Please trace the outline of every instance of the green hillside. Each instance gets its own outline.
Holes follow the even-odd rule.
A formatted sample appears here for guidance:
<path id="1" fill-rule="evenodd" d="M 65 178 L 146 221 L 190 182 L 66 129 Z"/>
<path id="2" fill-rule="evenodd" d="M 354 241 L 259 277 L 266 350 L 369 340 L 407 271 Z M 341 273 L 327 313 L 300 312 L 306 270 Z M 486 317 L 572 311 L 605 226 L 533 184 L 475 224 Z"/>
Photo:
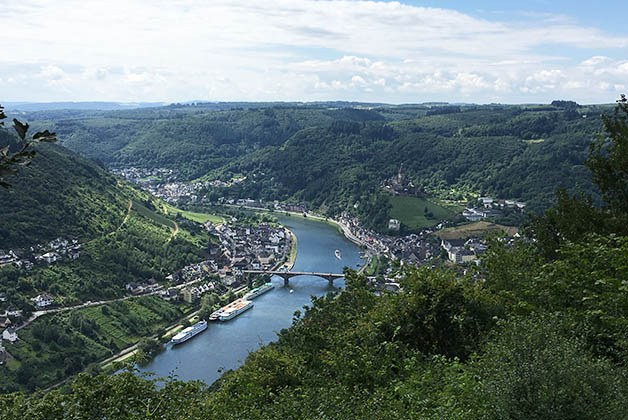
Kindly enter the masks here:
<path id="1" fill-rule="evenodd" d="M 230 180 L 235 173 L 246 176 L 246 181 L 228 188 L 210 189 L 204 193 L 212 200 L 222 196 L 238 198 L 298 200 L 331 215 L 347 210 L 355 212 L 367 226 L 384 232 L 391 207 L 380 194 L 382 182 L 396 174 L 402 164 L 407 177 L 427 196 L 455 200 L 487 195 L 527 201 L 529 211 L 538 212 L 550 207 L 556 188 L 582 189 L 597 199 L 597 193 L 583 164 L 590 142 L 601 129 L 600 115 L 611 110 L 607 105 L 570 108 L 551 105 L 527 106 L 485 105 L 440 106 L 424 105 L 390 106 L 376 105 L 367 110 L 345 105 L 339 108 L 316 105 L 286 106 L 215 110 L 208 106 L 174 106 L 142 110 L 103 112 L 71 118 L 60 118 L 54 113 L 35 113 L 30 117 L 51 119 L 35 121 L 35 125 L 49 125 L 57 132 L 64 145 L 107 166 L 165 167 L 176 170 L 179 180 L 216 179 Z"/>
<path id="2" fill-rule="evenodd" d="M 408 196 L 390 196 L 389 201 L 391 206 L 390 217 L 401 221 L 402 224 L 412 229 L 420 229 L 432 226 L 436 224 L 440 221 L 451 217 L 455 212 L 432 202 L 424 198 Z"/>
<path id="3" fill-rule="evenodd" d="M 0 189 L 0 248 L 28 246 L 63 235 L 94 237 L 113 231 L 121 222 L 126 212 L 128 201 L 116 184 L 116 180 L 95 164 L 66 149 L 53 145 L 40 144 L 37 148 L 37 157 L 27 169 L 22 169 L 19 176 L 12 178 L 13 189 L 9 190 Z M 5 144 L 10 139 L 7 130 L 0 129 L 0 144 Z"/>
<path id="4" fill-rule="evenodd" d="M 58 303 L 66 304 L 123 296 L 126 284 L 133 281 L 143 282 L 151 278 L 161 281 L 169 274 L 184 266 L 200 260 L 210 237 L 202 230 L 191 232 L 181 229 L 174 238 L 174 215 L 164 215 L 161 202 L 117 180 L 95 164 L 60 146 L 54 145 L 39 145 L 31 165 L 10 180 L 13 186 L 11 190 L 0 189 L 0 250 L 16 249 L 23 257 L 35 262 L 35 255 L 45 251 L 31 250 L 32 246 L 43 245 L 56 237 L 75 238 L 80 244 L 80 257 L 74 261 L 66 258 L 59 264 L 37 264 L 31 271 L 11 265 L 0 267 L 0 289 L 8 298 L 7 304 L 14 304 L 28 312 L 33 308 L 28 299 L 42 292 L 51 293 Z"/>

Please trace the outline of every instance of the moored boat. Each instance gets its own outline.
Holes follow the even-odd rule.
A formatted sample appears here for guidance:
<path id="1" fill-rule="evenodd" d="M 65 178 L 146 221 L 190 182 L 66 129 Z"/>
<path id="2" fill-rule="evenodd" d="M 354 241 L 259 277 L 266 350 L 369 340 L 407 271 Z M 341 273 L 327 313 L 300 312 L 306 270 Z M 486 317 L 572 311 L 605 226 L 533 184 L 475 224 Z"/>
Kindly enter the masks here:
<path id="1" fill-rule="evenodd" d="M 175 335 L 170 341 L 174 344 L 178 344 L 186 341 L 203 331 L 207 329 L 207 322 L 203 320 L 197 323 L 192 326 L 186 328 Z"/>
<path id="2" fill-rule="evenodd" d="M 208 319 L 211 321 L 215 321 L 219 320 L 220 315 L 222 312 L 222 308 L 214 312 L 210 315 Z"/>
<path id="3" fill-rule="evenodd" d="M 227 321 L 232 319 L 243 312 L 253 307 L 253 302 L 243 299 L 238 299 L 233 302 L 221 308 L 221 312 L 219 315 L 219 321 Z"/>
<path id="4" fill-rule="evenodd" d="M 268 282 L 261 286 L 253 289 L 246 294 L 244 295 L 244 299 L 247 300 L 253 299 L 273 289 L 274 287 L 273 283 L 272 282 Z"/>

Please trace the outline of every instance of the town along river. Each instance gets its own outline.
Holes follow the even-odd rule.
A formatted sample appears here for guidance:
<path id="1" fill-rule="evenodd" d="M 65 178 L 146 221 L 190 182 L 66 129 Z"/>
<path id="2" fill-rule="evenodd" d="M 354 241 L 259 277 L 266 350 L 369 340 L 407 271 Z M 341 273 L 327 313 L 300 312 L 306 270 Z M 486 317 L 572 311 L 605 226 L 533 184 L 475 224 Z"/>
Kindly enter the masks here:
<path id="1" fill-rule="evenodd" d="M 344 279 L 334 280 L 334 288 L 330 288 L 327 280 L 318 277 L 302 276 L 290 278 L 290 285 L 285 289 L 281 278 L 273 276 L 274 289 L 254 299 L 254 307 L 229 321 L 210 323 L 206 331 L 179 345 L 167 344 L 164 352 L 158 355 L 139 370 L 154 373 L 158 377 L 165 377 L 173 373 L 180 380 L 201 380 L 209 385 L 219 378 L 220 372 L 236 368 L 244 362 L 249 352 L 255 351 L 262 345 L 275 340 L 279 331 L 290 326 L 294 312 L 310 304 L 312 295 L 319 296 L 344 286 Z M 355 268 L 364 261 L 360 259 L 359 248 L 343 236 L 337 228 L 326 223 L 306 219 L 299 216 L 279 216 L 279 221 L 293 232 L 297 238 L 298 249 L 296 261 L 292 271 L 313 272 L 341 273 L 344 266 Z M 341 250 L 341 259 L 335 258 L 335 249 Z"/>

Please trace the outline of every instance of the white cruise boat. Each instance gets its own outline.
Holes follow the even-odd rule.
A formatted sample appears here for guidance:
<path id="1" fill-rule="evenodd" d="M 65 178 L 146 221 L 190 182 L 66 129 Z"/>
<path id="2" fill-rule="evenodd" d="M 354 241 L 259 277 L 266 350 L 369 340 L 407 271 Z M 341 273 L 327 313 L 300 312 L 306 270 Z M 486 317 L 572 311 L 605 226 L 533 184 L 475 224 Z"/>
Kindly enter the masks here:
<path id="1" fill-rule="evenodd" d="M 170 341 L 174 344 L 178 344 L 184 342 L 198 334 L 203 331 L 207 329 L 207 322 L 203 320 L 197 323 L 192 326 L 186 328 L 175 335 Z"/>
<path id="2" fill-rule="evenodd" d="M 259 296 L 275 288 L 272 282 L 268 282 L 261 286 L 253 289 L 243 296 L 245 300 L 250 300 Z"/>
<path id="3" fill-rule="evenodd" d="M 253 302 L 247 300 L 243 299 L 238 299 L 222 308 L 219 316 L 219 321 L 227 321 L 232 319 L 243 312 L 253 307 Z"/>

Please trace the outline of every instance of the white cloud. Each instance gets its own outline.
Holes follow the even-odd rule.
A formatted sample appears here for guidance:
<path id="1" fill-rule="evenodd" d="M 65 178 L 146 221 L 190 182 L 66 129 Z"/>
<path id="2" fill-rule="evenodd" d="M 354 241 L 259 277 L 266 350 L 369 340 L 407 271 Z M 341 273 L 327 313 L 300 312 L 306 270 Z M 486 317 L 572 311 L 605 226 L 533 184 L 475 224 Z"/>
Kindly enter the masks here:
<path id="1" fill-rule="evenodd" d="M 51 81 L 58 81 L 63 79 L 67 77 L 65 72 L 57 66 L 51 65 L 47 65 L 41 69 L 40 76 L 45 79 Z"/>
<path id="2" fill-rule="evenodd" d="M 0 25 L 3 29 L 3 58 L 0 62 L 0 91 L 9 100 L 172 100 L 200 99 L 217 100 L 296 100 L 347 99 L 405 102 L 429 92 L 421 99 L 518 102 L 548 100 L 567 94 L 585 101 L 612 101 L 614 97 L 600 95 L 600 86 L 628 86 L 628 36 L 609 35 L 598 29 L 581 26 L 564 15 L 531 15 L 514 22 L 475 17 L 452 10 L 418 7 L 395 2 L 287 0 L 211 0 L 154 1 L 132 0 L 110 0 L 106 2 L 81 2 L 74 0 L 4 0 L 0 16 Z M 586 60 L 542 52 L 546 45 L 576 49 L 599 49 L 625 55 L 619 58 L 593 54 Z"/>

